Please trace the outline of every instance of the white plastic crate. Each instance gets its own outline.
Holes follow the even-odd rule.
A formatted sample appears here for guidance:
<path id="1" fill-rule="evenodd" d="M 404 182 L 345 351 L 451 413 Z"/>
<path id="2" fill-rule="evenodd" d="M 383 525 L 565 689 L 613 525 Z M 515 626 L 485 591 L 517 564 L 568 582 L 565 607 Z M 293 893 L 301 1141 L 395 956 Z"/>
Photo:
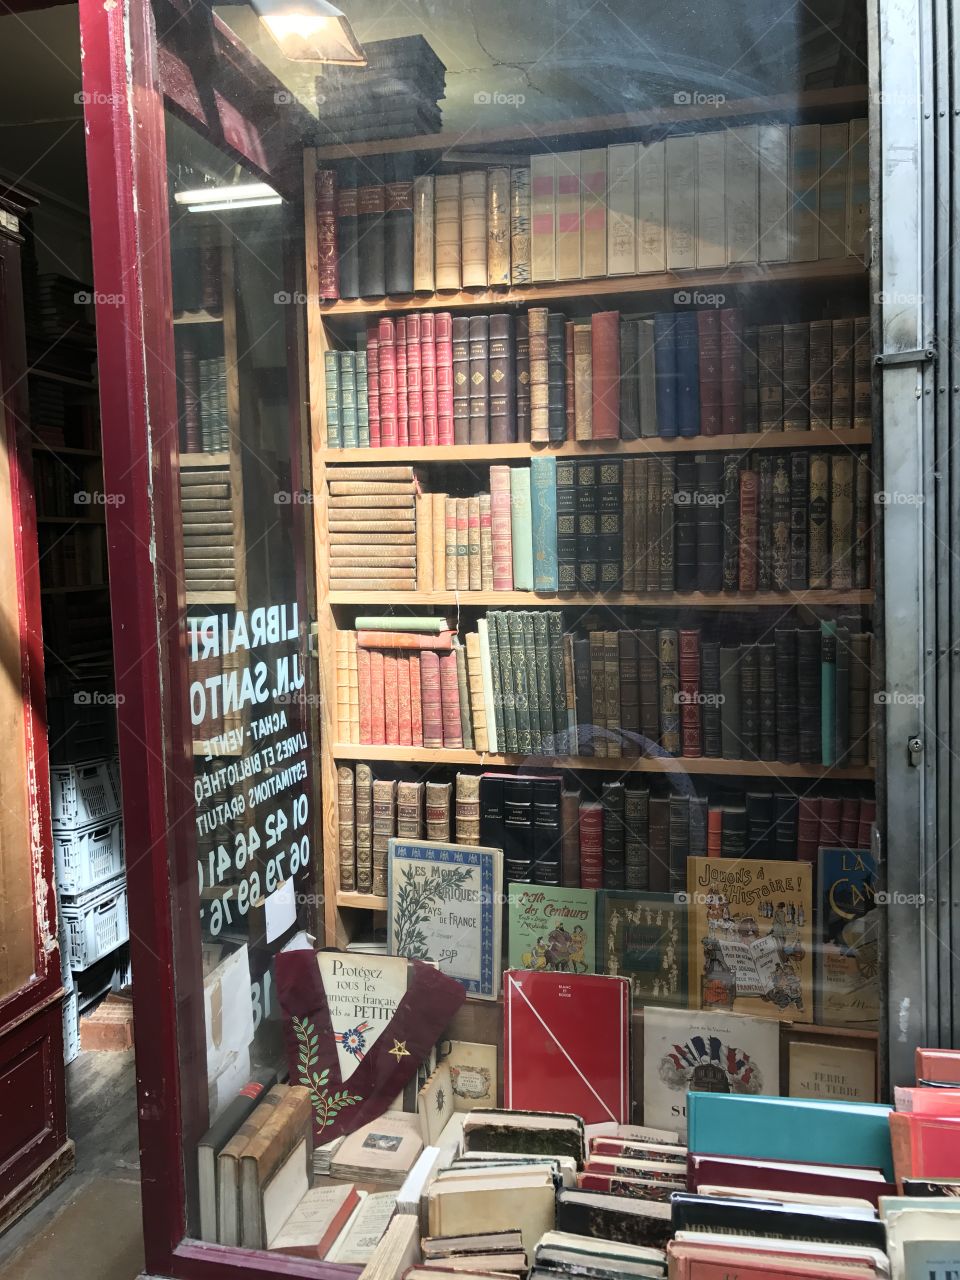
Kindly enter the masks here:
<path id="1" fill-rule="evenodd" d="M 57 886 L 61 893 L 73 896 L 84 893 L 114 878 L 123 871 L 122 818 L 116 816 L 108 821 L 97 823 L 83 829 L 53 833 Z"/>
<path id="2" fill-rule="evenodd" d="M 68 1066 L 80 1053 L 80 1039 L 78 997 L 75 987 L 64 998 L 62 1009 L 63 1019 L 63 1039 L 64 1063 Z"/>
<path id="3" fill-rule="evenodd" d="M 127 941 L 129 936 L 126 887 L 123 878 L 119 878 L 76 898 L 63 900 L 61 908 L 69 941 L 69 957 L 71 970 L 83 971 Z"/>
<path id="4" fill-rule="evenodd" d="M 77 830 L 118 816 L 121 808 L 118 780 L 112 767 L 113 760 L 99 759 L 77 764 L 52 765 L 50 769 L 52 826 L 55 833 Z"/>

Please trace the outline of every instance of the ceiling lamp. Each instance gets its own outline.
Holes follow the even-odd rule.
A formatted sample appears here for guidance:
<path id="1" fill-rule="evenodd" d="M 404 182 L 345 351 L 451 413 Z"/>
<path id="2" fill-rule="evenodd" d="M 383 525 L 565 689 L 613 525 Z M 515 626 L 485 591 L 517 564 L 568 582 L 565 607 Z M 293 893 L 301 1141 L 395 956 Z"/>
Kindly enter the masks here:
<path id="1" fill-rule="evenodd" d="M 367 66 L 366 57 L 343 12 L 326 0 L 250 0 L 260 20 L 285 56 L 290 59 L 359 66 Z"/>

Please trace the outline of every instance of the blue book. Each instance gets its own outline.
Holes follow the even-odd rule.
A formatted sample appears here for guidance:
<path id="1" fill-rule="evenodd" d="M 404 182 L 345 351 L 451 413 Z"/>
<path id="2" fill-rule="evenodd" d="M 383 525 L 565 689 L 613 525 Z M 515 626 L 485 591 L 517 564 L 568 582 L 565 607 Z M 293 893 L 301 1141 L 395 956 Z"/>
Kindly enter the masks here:
<path id="1" fill-rule="evenodd" d="M 531 518 L 531 492 L 530 469 L 525 466 L 510 468 L 511 496 L 511 524 L 513 585 L 515 590 L 533 590 L 533 560 Z"/>
<path id="2" fill-rule="evenodd" d="M 676 316 L 675 331 L 677 386 L 677 417 L 678 433 L 680 437 L 694 437 L 700 434 L 699 344 L 697 317 L 695 311 Z"/>
<path id="3" fill-rule="evenodd" d="M 836 1026 L 876 1028 L 879 1022 L 881 993 L 879 975 L 869 960 L 878 944 L 881 911 L 874 899 L 879 888 L 875 858 L 868 848 L 821 847 L 818 851 L 816 907 L 818 926 L 815 936 L 814 952 L 816 969 L 815 992 L 816 1023 Z"/>
<path id="4" fill-rule="evenodd" d="M 538 592 L 554 593 L 558 591 L 557 461 L 554 456 L 537 456 L 531 458 L 530 473 L 533 568 L 533 589 Z"/>
<path id="5" fill-rule="evenodd" d="M 654 361 L 657 423 L 659 436 L 663 438 L 675 438 L 678 434 L 677 399 L 677 380 L 676 319 L 673 313 L 658 313 L 654 318 Z"/>
<path id="6" fill-rule="evenodd" d="M 891 1107 L 881 1104 L 852 1103 L 809 1099 L 690 1092 L 687 1101 L 688 1132 L 687 1141 L 689 1152 L 770 1160 L 858 1166 L 881 1168 L 890 1181 L 894 1179 L 889 1120 Z"/>

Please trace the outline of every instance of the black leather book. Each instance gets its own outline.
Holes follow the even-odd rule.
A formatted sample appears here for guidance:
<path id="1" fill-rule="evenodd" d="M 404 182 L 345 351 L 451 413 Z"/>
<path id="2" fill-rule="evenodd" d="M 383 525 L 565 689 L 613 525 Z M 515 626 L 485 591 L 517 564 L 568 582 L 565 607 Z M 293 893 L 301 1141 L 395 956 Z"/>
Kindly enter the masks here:
<path id="1" fill-rule="evenodd" d="M 468 316 L 455 315 L 452 320 L 453 397 L 454 443 L 458 445 L 470 443 L 470 343 L 469 336 L 470 320 Z"/>
<path id="2" fill-rule="evenodd" d="M 640 732 L 644 740 L 644 750 L 653 745 L 659 745 L 660 735 L 659 706 L 659 644 L 656 630 L 651 628 L 637 630 Z"/>
<path id="3" fill-rule="evenodd" d="M 561 811 L 561 778 L 544 778 L 534 780 L 532 786 L 534 858 L 533 877 L 535 883 L 545 885 L 559 885 L 561 878 L 561 842 L 562 834 Z"/>
<path id="4" fill-rule="evenodd" d="M 755 645 L 743 643 L 740 647 L 739 671 L 740 675 L 740 735 L 742 747 L 740 759 L 758 759 L 760 750 L 760 707 L 759 656 Z"/>
<path id="5" fill-rule="evenodd" d="M 703 1196 L 682 1192 L 671 1196 L 672 1223 L 674 1231 L 702 1232 L 705 1240 L 717 1233 L 824 1242 L 886 1250 L 886 1224 L 878 1218 L 859 1217 L 838 1207 L 807 1204 L 783 1204 L 745 1198 Z"/>
<path id="6" fill-rule="evenodd" d="M 648 833 L 650 796 L 648 788 L 631 787 L 626 790 L 624 809 L 625 841 L 624 866 L 624 887 L 629 890 L 647 891 L 649 883 L 649 842 Z"/>
<path id="7" fill-rule="evenodd" d="M 359 267 L 359 290 L 362 297 L 383 297 L 386 292 L 385 269 L 385 207 L 384 162 L 382 157 L 364 157 L 359 161 L 357 174 L 358 200 L 357 228 Z"/>
<path id="8" fill-rule="evenodd" d="M 723 460 L 720 454 L 696 455 L 695 504 L 697 574 L 696 586 L 702 592 L 719 592 L 723 585 L 723 535 L 722 516 Z"/>
<path id="9" fill-rule="evenodd" d="M 729 760 L 742 759 L 744 754 L 741 737 L 741 708 L 740 649 L 738 645 L 731 647 L 721 647 L 719 659 L 720 667 L 720 688 L 723 701 L 720 709 L 722 758 Z"/>
<path id="10" fill-rule="evenodd" d="M 797 819 L 798 801 L 796 796 L 789 793 L 777 793 L 774 798 L 775 824 L 774 856 L 779 860 L 789 860 L 797 858 Z"/>
<path id="11" fill-rule="evenodd" d="M 791 452 L 790 459 L 790 540 L 789 563 L 789 587 L 794 590 L 802 590 L 808 588 L 807 543 L 807 530 L 809 495 L 809 458 L 806 450 Z"/>
<path id="12" fill-rule="evenodd" d="M 398 153 L 389 158 L 389 169 L 385 189 L 385 261 L 386 293 L 391 296 L 410 294 L 413 290 L 413 196 L 414 158 L 412 153 Z"/>
<path id="13" fill-rule="evenodd" d="M 821 759 L 821 636 L 819 627 L 805 627 L 798 630 L 797 649 L 798 750 L 799 763 L 819 763 Z"/>
<path id="14" fill-rule="evenodd" d="M 633 1244 L 664 1248 L 672 1233 L 670 1204 L 642 1200 L 608 1193 L 573 1189 L 558 1192 L 556 1210 L 556 1227 L 558 1231 Z"/>
<path id="15" fill-rule="evenodd" d="M 686 890 L 686 862 L 689 851 L 690 835 L 690 802 L 687 795 L 670 795 L 669 802 L 669 877 L 668 892 L 676 894 Z"/>
<path id="16" fill-rule="evenodd" d="M 590 646 L 589 639 L 574 639 L 574 680 L 578 745 L 578 755 L 591 758 L 594 754 L 593 737 L 593 719 Z"/>
<path id="17" fill-rule="evenodd" d="M 708 801 L 706 797 L 693 796 L 689 797 L 689 856 L 694 857 L 707 857 L 708 809 Z"/>
<path id="18" fill-rule="evenodd" d="M 531 881 L 534 852 L 533 827 L 533 781 L 529 779 L 503 778 L 503 842 L 505 879 L 508 883 L 518 881 Z"/>
<path id="19" fill-rule="evenodd" d="M 637 321 L 621 320 L 620 325 L 620 439 L 636 439 L 640 437 L 639 364 L 639 329 Z"/>
<path id="20" fill-rule="evenodd" d="M 486 315 L 470 316 L 468 321 L 469 341 L 469 444 L 481 444 L 490 442 L 489 404 L 489 319 Z"/>
<path id="21" fill-rule="evenodd" d="M 850 629 L 846 626 L 838 624 L 836 636 L 835 717 L 835 763 L 839 768 L 845 764 L 849 748 L 849 696 L 850 674 Z"/>
<path id="22" fill-rule="evenodd" d="M 756 649 L 759 673 L 759 759 L 773 761 L 777 759 L 776 653 L 774 644 L 757 644 Z"/>
<path id="23" fill-rule="evenodd" d="M 522 442 L 530 440 L 530 381 L 528 316 L 525 312 L 516 316 L 515 339 L 517 440 Z"/>
<path id="24" fill-rule="evenodd" d="M 547 346 L 548 398 L 548 435 L 550 443 L 563 443 L 566 439 L 566 383 L 564 314 L 551 312 L 548 316 Z"/>
<path id="25" fill-rule="evenodd" d="M 491 444 L 517 441 L 515 349 L 514 317 L 508 313 L 500 313 L 489 316 L 489 436 Z"/>
<path id="26" fill-rule="evenodd" d="M 774 461 L 771 455 L 765 454 L 760 456 L 757 466 L 759 477 L 757 565 L 757 590 L 768 591 L 772 590 L 773 572 L 773 473 Z"/>
<path id="27" fill-rule="evenodd" d="M 697 470 L 695 458 L 689 455 L 681 455 L 676 460 L 675 516 L 674 520 L 675 542 L 674 581 L 676 591 L 689 592 L 696 590 L 698 577 L 697 554 L 696 488 Z"/>
<path id="28" fill-rule="evenodd" d="M 747 841 L 747 816 L 745 807 L 738 805 L 727 805 L 722 807 L 722 821 L 721 856 L 725 858 L 741 858 L 745 856 Z"/>
<path id="29" fill-rule="evenodd" d="M 639 744 L 640 724 L 638 646 L 637 636 L 635 632 L 626 629 L 618 631 L 620 696 L 620 725 L 622 733 L 621 755 L 637 757 L 640 753 Z"/>
<path id="30" fill-rule="evenodd" d="M 750 858 L 770 858 L 773 854 L 775 835 L 775 809 L 773 793 L 763 792 L 749 792 L 745 794 L 746 825 L 746 856 Z"/>
<path id="31" fill-rule="evenodd" d="M 772 588 L 777 591 L 786 591 L 790 584 L 790 542 L 792 511 L 791 484 L 789 458 L 782 454 L 778 454 L 774 463 L 773 482 L 772 563 Z"/>
<path id="32" fill-rule="evenodd" d="M 357 166 L 355 161 L 349 160 L 337 168 L 337 238 L 339 253 L 339 286 L 341 299 L 357 299 L 360 295 L 359 252 L 358 245 L 358 207 Z"/>
<path id="33" fill-rule="evenodd" d="M 558 592 L 575 592 L 577 587 L 577 510 L 576 465 L 573 459 L 558 458 L 556 474 Z"/>
<path id="34" fill-rule="evenodd" d="M 676 485 L 676 474 L 675 459 L 668 457 L 661 459 L 661 487 L 660 491 L 661 503 L 661 515 L 659 537 L 659 591 L 670 592 L 675 589 L 675 532 L 674 528 L 676 509 L 675 499 Z"/>
<path id="35" fill-rule="evenodd" d="M 616 781 L 603 781 L 600 799 L 603 807 L 603 889 L 623 889 L 625 885 L 625 789 L 623 783 Z"/>
<path id="36" fill-rule="evenodd" d="M 589 592 L 597 590 L 599 579 L 598 478 L 598 463 L 592 460 L 586 461 L 576 460 L 577 504 L 577 585 L 580 590 Z"/>
<path id="37" fill-rule="evenodd" d="M 479 801 L 480 809 L 480 844 L 485 847 L 504 848 L 503 811 L 503 777 L 485 774 L 481 776 Z"/>
<path id="38" fill-rule="evenodd" d="M 612 458 L 602 458 L 597 465 L 597 481 L 598 535 L 597 539 L 598 583 L 600 591 L 612 591 L 620 589 L 622 581 L 623 541 L 623 503 L 622 460 Z"/>
<path id="39" fill-rule="evenodd" d="M 721 710 L 723 705 L 721 683 L 720 642 L 706 641 L 701 644 L 700 690 L 702 695 L 701 719 L 703 756 L 719 758 L 723 755 Z"/>
<path id="40" fill-rule="evenodd" d="M 757 433 L 759 429 L 759 391 L 758 368 L 758 331 L 756 326 L 745 326 L 743 333 L 742 367 L 743 385 L 743 410 L 742 429 L 744 433 Z"/>
<path id="41" fill-rule="evenodd" d="M 651 797 L 649 803 L 649 844 L 650 856 L 648 881 L 650 892 L 669 892 L 671 883 L 670 864 L 670 799 L 666 797 Z"/>
<path id="42" fill-rule="evenodd" d="M 799 756 L 799 734 L 797 628 L 778 628 L 774 632 L 776 659 L 776 714 L 777 760 L 783 763 L 797 763 Z"/>
<path id="43" fill-rule="evenodd" d="M 722 582 L 724 591 L 737 592 L 739 588 L 739 514 L 740 456 L 736 454 L 725 454 L 723 461 L 723 494 L 724 498 L 722 512 L 723 546 L 723 565 Z"/>

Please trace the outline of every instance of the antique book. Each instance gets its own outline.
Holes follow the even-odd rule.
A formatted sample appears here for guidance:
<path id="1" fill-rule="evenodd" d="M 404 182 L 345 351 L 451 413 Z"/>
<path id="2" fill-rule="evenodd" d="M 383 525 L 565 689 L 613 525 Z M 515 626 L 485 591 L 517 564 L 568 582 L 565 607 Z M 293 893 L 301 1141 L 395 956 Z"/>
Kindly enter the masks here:
<path id="1" fill-rule="evenodd" d="M 665 172 L 666 168 L 665 141 L 638 143 L 637 222 L 637 269 L 639 273 L 664 271 L 667 267 L 666 252 Z"/>
<path id="2" fill-rule="evenodd" d="M 414 218 L 413 183 L 414 173 L 414 157 L 410 154 L 399 153 L 387 158 L 388 171 L 384 192 L 385 283 L 387 295 L 403 295 L 413 292 Z M 366 249 L 366 242 L 362 243 L 361 258 Z"/>
<path id="3" fill-rule="evenodd" d="M 397 834 L 399 838 L 417 840 L 423 837 L 423 817 L 424 783 L 400 779 L 397 784 L 396 801 L 397 808 L 396 819 Z"/>
<path id="4" fill-rule="evenodd" d="M 388 841 L 395 835 L 396 785 L 395 780 L 374 780 L 372 786 L 372 873 L 371 892 L 379 896 L 384 896 L 387 891 L 387 867 Z"/>
<path id="5" fill-rule="evenodd" d="M 681 751 L 679 701 L 678 634 L 676 630 L 663 629 L 658 632 L 659 664 L 660 745 L 667 754 L 680 756 Z"/>
<path id="6" fill-rule="evenodd" d="M 455 442 L 454 406 L 453 329 L 453 321 L 451 313 L 441 312 L 435 316 L 436 376 L 437 398 L 437 444 L 451 444 Z"/>
<path id="7" fill-rule="evenodd" d="M 339 888 L 347 892 L 354 892 L 356 888 L 354 794 L 354 772 L 349 766 L 339 766 L 337 772 L 338 844 Z"/>
<path id="8" fill-rule="evenodd" d="M 455 825 L 456 839 L 459 844 L 477 844 L 479 840 L 480 812 L 479 793 L 480 776 L 476 774 L 457 773 L 456 777 L 455 792 Z"/>
<path id="9" fill-rule="evenodd" d="M 496 1107 L 498 1099 L 497 1045 L 493 1044 L 475 1043 L 451 1039 L 444 1046 L 443 1060 L 449 1068 L 453 1105 L 455 1112 L 471 1112 L 477 1109 Z"/>
<path id="10" fill-rule="evenodd" d="M 533 590 L 540 592 L 556 593 L 558 588 L 557 513 L 557 458 L 535 455 L 530 462 L 530 479 L 532 524 Z"/>
<path id="11" fill-rule="evenodd" d="M 301 1195 L 308 1189 L 307 1167 L 312 1108 L 310 1090 L 299 1085 L 291 1085 L 243 1150 L 239 1162 L 240 1218 L 240 1245 L 250 1248 L 265 1248 L 276 1225 L 282 1225 L 284 1206 L 278 1192 L 281 1185 L 289 1191 L 298 1186 Z M 270 1192 L 270 1183 L 275 1177 L 280 1180 Z"/>
<path id="12" fill-rule="evenodd" d="M 638 159 L 636 143 L 610 144 L 607 149 L 607 275 L 633 275 L 637 269 L 637 183 Z"/>
<path id="13" fill-rule="evenodd" d="M 475 750 L 482 752 L 490 750 L 487 722 L 487 711 L 483 681 L 483 668 L 480 644 L 480 636 L 478 632 L 469 632 L 466 637 L 466 653 L 468 686 L 474 745 Z"/>
<path id="14" fill-rule="evenodd" d="M 816 957 L 816 1021 L 827 1025 L 875 1028 L 878 1024 L 880 1005 L 880 913 L 875 901 L 878 888 L 877 868 L 871 851 L 866 848 L 819 848 L 817 874 L 818 931 Z"/>
<path id="15" fill-rule="evenodd" d="M 489 318 L 485 315 L 471 315 L 468 321 L 468 391 L 469 443 L 480 444 L 489 442 L 490 437 L 489 358 Z"/>
<path id="16" fill-rule="evenodd" d="M 804 124 L 790 126 L 789 202 L 790 206 L 790 261 L 815 261 L 819 256 L 819 210 L 820 124 Z"/>
<path id="17" fill-rule="evenodd" d="M 671 1200 L 674 1223 L 683 1232 L 743 1234 L 780 1240 L 791 1237 L 810 1238 L 814 1236 L 821 1242 L 856 1245 L 883 1250 L 885 1242 L 885 1228 L 869 1208 L 803 1203 L 766 1202 L 728 1197 L 711 1197 L 679 1192 Z"/>
<path id="18" fill-rule="evenodd" d="M 575 439 L 580 440 L 592 439 L 593 392 L 592 385 L 592 331 L 590 323 L 574 323 L 573 343 L 574 351 L 574 411 Z"/>
<path id="19" fill-rule="evenodd" d="M 521 284 L 530 282 L 530 168 L 523 166 L 515 166 L 510 169 L 510 268 L 512 284 Z"/>
<path id="20" fill-rule="evenodd" d="M 530 349 L 528 312 L 516 316 L 515 323 L 516 400 L 517 420 L 517 441 L 530 441 L 530 365 L 529 361 Z"/>
<path id="21" fill-rule="evenodd" d="M 565 337 L 566 322 L 563 313 L 549 311 L 547 338 L 547 372 L 548 438 L 551 443 L 562 443 L 567 437 Z"/>
<path id="22" fill-rule="evenodd" d="M 487 170 L 467 170 L 460 175 L 461 249 L 461 282 L 463 287 L 486 286 L 487 282 Z"/>
<path id="23" fill-rule="evenodd" d="M 369 157 L 365 160 L 357 196 L 358 204 L 357 230 L 358 244 L 362 244 L 364 250 L 359 253 L 359 289 L 361 297 L 383 297 L 386 291 L 385 268 L 385 208 L 384 163 L 383 158 Z"/>
<path id="24" fill-rule="evenodd" d="M 528 338 L 528 380 L 530 415 L 530 430 L 529 439 L 534 442 L 543 443 L 549 441 L 549 311 L 545 308 L 531 308 L 527 314 Z"/>
<path id="25" fill-rule="evenodd" d="M 272 1251 L 309 1258 L 324 1259 L 361 1201 L 355 1185 L 348 1185 L 320 1186 L 308 1190 L 286 1219 L 278 1233 L 268 1240 L 267 1247 Z"/>
<path id="26" fill-rule="evenodd" d="M 702 268 L 722 267 L 727 265 L 727 252 L 725 214 L 725 137 L 723 131 L 701 133 L 697 138 L 697 267 Z"/>
<path id="27" fill-rule="evenodd" d="M 511 885 L 507 897 L 508 962 L 509 968 L 574 973 L 592 973 L 596 971 L 596 895 L 593 890 L 552 886 Z"/>
<path id="28" fill-rule="evenodd" d="M 529 467 L 510 467 L 510 491 L 512 574 L 514 590 L 532 590 L 534 586 L 534 574 L 531 501 L 531 472 Z"/>
<path id="29" fill-rule="evenodd" d="M 784 392 L 783 345 L 783 326 L 774 324 L 758 326 L 758 401 L 760 430 L 780 430 L 783 426 Z"/>
<path id="30" fill-rule="evenodd" d="M 500 984 L 500 897 L 503 875 L 503 856 L 501 850 L 435 842 L 402 842 L 394 839 L 390 844 L 388 896 L 388 952 L 436 961 L 443 972 L 456 979 L 474 996 L 496 999 Z"/>
<path id="31" fill-rule="evenodd" d="M 580 160 L 580 188 L 581 202 L 580 217 L 582 241 L 582 279 L 607 276 L 607 147 L 582 150 L 579 154 Z"/>
<path id="32" fill-rule="evenodd" d="M 827 588 L 830 584 L 830 530 L 829 526 L 831 497 L 831 455 L 823 453 L 812 453 L 809 462 L 809 515 L 808 538 L 808 579 L 810 588 Z"/>
<path id="33" fill-rule="evenodd" d="M 757 145 L 759 166 L 759 233 L 758 256 L 760 263 L 789 261 L 789 229 L 788 206 L 789 178 L 789 127 L 785 124 L 770 122 L 758 125 Z"/>
<path id="34" fill-rule="evenodd" d="M 365 1195 L 359 1205 L 326 1253 L 326 1261 L 366 1266 L 377 1248 L 396 1210 L 397 1194 L 389 1190 Z"/>
<path id="35" fill-rule="evenodd" d="M 358 763 L 355 772 L 355 834 L 356 856 L 356 890 L 361 893 L 372 893 L 373 875 L 373 866 L 372 825 L 373 821 L 372 796 L 372 774 L 369 766 L 363 763 Z"/>
<path id="36" fill-rule="evenodd" d="M 487 246 L 487 285 L 509 285 L 511 281 L 510 256 L 511 226 L 510 187 L 510 169 L 496 166 L 487 172 L 487 199 L 486 222 Z"/>
<path id="37" fill-rule="evenodd" d="M 537 1156 L 548 1155 L 571 1158 L 579 1169 L 583 1165 L 586 1153 L 584 1123 L 580 1116 L 570 1113 L 537 1111 L 533 1110 L 490 1109 L 467 1118 L 464 1123 L 463 1138 L 463 1154 L 505 1152 Z"/>
<path id="38" fill-rule="evenodd" d="M 581 175 L 580 171 L 581 153 L 577 151 L 566 151 L 556 154 L 557 177 L 556 182 L 556 278 L 563 281 L 580 279 L 583 274 L 583 263 L 581 251 Z"/>
<path id="39" fill-rule="evenodd" d="M 420 1132 L 424 1147 L 438 1146 L 445 1127 L 454 1112 L 451 1075 L 448 1062 L 440 1062 L 417 1093 L 417 1110 L 420 1126 Z"/>
<path id="40" fill-rule="evenodd" d="M 333 169 L 321 169 L 316 172 L 316 214 L 317 226 L 320 294 L 323 300 L 335 300 L 340 297 L 339 274 L 339 262 L 337 244 L 337 175 Z"/>
<path id="41" fill-rule="evenodd" d="M 687 865 L 687 889 L 691 902 L 688 930 L 690 1007 L 751 1013 L 782 1019 L 811 1017 L 813 999 L 813 898 L 812 869 L 809 863 L 691 857 Z"/>
<path id="42" fill-rule="evenodd" d="M 866 240 L 869 223 L 869 149 L 866 119 L 856 119 L 849 121 L 846 208 L 845 253 L 866 260 Z"/>
<path id="43" fill-rule="evenodd" d="M 603 892 L 597 897 L 598 972 L 628 978 L 635 1005 L 650 1006 L 660 1004 L 684 1006 L 687 1002 L 686 906 L 677 902 L 675 895 L 644 892 Z"/>
<path id="44" fill-rule="evenodd" d="M 593 314 L 591 325 L 592 410 L 591 415 L 591 439 L 618 439 L 620 434 L 619 423 L 619 386 L 620 372 L 619 349 L 619 312 L 610 311 Z"/>
<path id="45" fill-rule="evenodd" d="M 434 782 L 427 780 L 425 784 L 425 825 L 427 840 L 445 842 L 449 840 L 451 832 L 451 804 L 452 784 Z"/>
<path id="46" fill-rule="evenodd" d="M 720 320 L 721 313 L 717 310 L 702 310 L 697 313 L 698 337 L 700 413 L 700 432 L 704 435 L 718 435 L 723 430 L 722 417 L 722 405 L 723 401 L 721 355 Z"/>
<path id="47" fill-rule="evenodd" d="M 531 156 L 530 167 L 530 280 L 534 283 L 549 282 L 557 279 L 556 244 L 556 228 L 558 176 L 558 161 L 555 154 Z"/>
<path id="48" fill-rule="evenodd" d="M 741 308 L 721 308 L 719 313 L 720 329 L 720 372 L 721 404 L 720 433 L 725 434 L 736 434 L 744 430 L 744 395 L 745 365 L 743 318 Z"/>
<path id="49" fill-rule="evenodd" d="M 489 362 L 487 371 L 489 392 L 489 438 L 492 443 L 516 441 L 516 388 L 514 319 L 512 315 L 501 313 L 489 316 Z"/>
<path id="50" fill-rule="evenodd" d="M 435 182 L 435 282 L 437 290 L 458 290 L 461 286 L 461 212 L 460 173 L 437 175 Z"/>
<path id="51" fill-rule="evenodd" d="M 531 1166 L 529 1172 L 517 1172 L 509 1181 L 505 1174 L 492 1172 L 485 1178 L 445 1181 L 437 1178 L 426 1191 L 426 1211 L 428 1234 L 435 1236 L 520 1228 L 525 1249 L 530 1253 L 541 1236 L 555 1225 L 555 1191 L 552 1171 L 542 1166 Z M 434 1271 L 425 1271 L 423 1276 L 432 1276 Z"/>
<path id="52" fill-rule="evenodd" d="M 206 1205 L 207 1222 L 204 1230 L 214 1229 L 214 1242 L 236 1246 L 240 1244 L 241 1222 L 240 1177 L 240 1158 L 250 1142 L 260 1134 L 288 1091 L 289 1086 L 274 1083 L 268 1090 L 257 1097 L 253 1110 L 240 1124 L 218 1152 L 216 1163 L 216 1200 L 212 1222 L 210 1216 L 211 1205 Z M 226 1119 L 226 1110 L 221 1118 Z"/>
<path id="53" fill-rule="evenodd" d="M 848 191 L 847 167 L 849 162 L 849 139 L 847 121 L 820 125 L 819 229 L 818 255 L 820 259 L 844 258 L 847 254 L 847 216 L 846 203 Z"/>
<path id="54" fill-rule="evenodd" d="M 348 1179 L 399 1188 L 423 1148 L 417 1116 L 395 1111 L 387 1113 L 349 1134 L 340 1146 L 331 1161 L 330 1178 Z"/>
<path id="55" fill-rule="evenodd" d="M 875 1049 L 868 1047 L 857 1048 L 826 1042 L 818 1042 L 805 1039 L 791 1039 L 788 1043 L 789 1095 L 795 1097 L 808 1097 L 834 1100 L 872 1103 L 877 1101 L 877 1059 Z"/>
<path id="56" fill-rule="evenodd" d="M 660 1202 L 648 1201 L 608 1193 L 580 1189 L 570 1190 L 564 1189 L 558 1193 L 556 1204 L 556 1223 L 558 1231 L 581 1236 L 594 1236 L 604 1241 L 620 1242 L 637 1245 L 665 1246 L 672 1233 L 670 1204 Z"/>
<path id="57" fill-rule="evenodd" d="M 435 235 L 435 200 L 434 179 L 433 175 L 421 175 L 414 179 L 413 188 L 414 235 L 413 244 L 413 291 L 432 293 L 435 288 L 434 251 Z"/>
<path id="58" fill-rule="evenodd" d="M 665 177 L 666 193 L 665 216 L 666 238 L 666 266 L 668 270 L 693 269 L 697 264 L 696 216 L 696 187 L 697 139 L 693 136 L 672 135 L 665 140 Z"/>

